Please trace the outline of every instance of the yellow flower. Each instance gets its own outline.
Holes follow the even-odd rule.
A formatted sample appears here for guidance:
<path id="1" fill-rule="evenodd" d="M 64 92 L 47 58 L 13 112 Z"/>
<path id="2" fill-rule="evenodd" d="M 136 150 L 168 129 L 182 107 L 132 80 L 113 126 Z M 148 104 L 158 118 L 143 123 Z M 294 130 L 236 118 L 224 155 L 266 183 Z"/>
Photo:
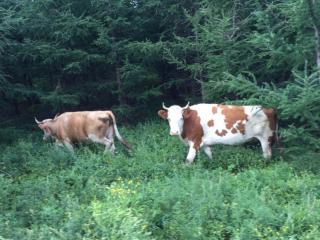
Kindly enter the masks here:
<path id="1" fill-rule="evenodd" d="M 117 179 L 117 181 L 122 181 L 122 177 L 120 175 Z"/>

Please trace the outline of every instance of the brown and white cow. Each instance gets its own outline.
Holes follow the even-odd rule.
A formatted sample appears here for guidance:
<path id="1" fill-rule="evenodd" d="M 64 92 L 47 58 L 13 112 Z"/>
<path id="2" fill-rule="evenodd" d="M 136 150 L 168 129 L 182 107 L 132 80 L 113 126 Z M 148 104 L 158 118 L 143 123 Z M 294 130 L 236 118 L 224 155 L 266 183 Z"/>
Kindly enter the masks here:
<path id="1" fill-rule="evenodd" d="M 261 144 L 264 158 L 270 158 L 272 154 L 271 145 L 276 136 L 277 126 L 276 112 L 272 109 L 267 109 L 260 106 L 240 106 L 216 104 L 200 104 L 189 106 L 189 102 L 184 108 L 177 105 L 167 107 L 163 106 L 163 110 L 158 110 L 158 115 L 162 118 L 168 120 L 170 128 L 170 135 L 178 135 L 182 141 L 189 145 L 189 152 L 187 156 L 187 162 L 192 163 L 198 150 L 202 147 L 207 156 L 212 160 L 212 155 L 210 146 L 216 144 L 223 144 L 232 145 L 244 143 L 254 138 L 258 139 Z"/>
<path id="2" fill-rule="evenodd" d="M 67 112 L 55 117 L 54 119 L 46 119 L 41 122 L 36 119 L 35 120 L 39 127 L 44 133 L 43 139 L 45 140 L 50 137 L 54 138 L 57 145 L 65 145 L 69 150 L 73 152 L 73 143 L 77 142 L 90 141 L 103 144 L 105 145 L 105 153 L 108 149 L 112 154 L 115 150 L 114 141 L 114 133 L 119 141 L 124 144 L 128 149 L 130 147 L 127 142 L 121 136 L 118 131 L 114 114 L 110 111 L 81 111 L 79 112 Z"/>

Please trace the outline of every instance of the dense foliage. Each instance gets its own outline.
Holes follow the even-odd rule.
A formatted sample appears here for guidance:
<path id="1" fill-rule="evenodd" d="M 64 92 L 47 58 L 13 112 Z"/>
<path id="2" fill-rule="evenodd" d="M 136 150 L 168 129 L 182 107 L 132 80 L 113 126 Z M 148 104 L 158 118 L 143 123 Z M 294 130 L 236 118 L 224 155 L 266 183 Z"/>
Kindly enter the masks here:
<path id="1" fill-rule="evenodd" d="M 7 239 L 236 239 L 317 239 L 320 235 L 320 176 L 311 172 L 318 173 L 320 168 L 317 160 L 303 156 L 306 162 L 297 161 L 285 161 L 279 157 L 271 161 L 265 161 L 262 157 L 260 147 L 214 147 L 214 161 L 209 161 L 203 152 L 192 167 L 183 164 L 187 150 L 178 139 L 168 136 L 166 124 L 152 122 L 121 130 L 134 146 L 135 152 L 128 156 L 117 141 L 118 152 L 115 156 L 109 155 L 102 155 L 103 147 L 91 146 L 84 146 L 77 148 L 75 156 L 62 149 L 53 148 L 51 144 L 40 143 L 40 134 L 30 135 L 3 149 L 0 154 L 1 161 L 0 220 L 0 239 Z"/>
<path id="2" fill-rule="evenodd" d="M 278 109 L 280 117 L 281 134 L 285 142 L 303 144 L 319 150 L 319 132 L 317 128 L 320 117 L 319 91 L 320 41 L 319 33 L 320 5 L 317 1 L 261 1 L 257 0 L 241 1 L 216 1 L 200 0 L 194 1 L 98 0 L 25 0 L 19 1 L 9 0 L 0 2 L 0 108 L 3 119 L 15 118 L 32 120 L 32 116 L 51 117 L 56 113 L 71 110 L 94 109 L 113 109 L 123 120 L 136 121 L 153 115 L 162 102 L 183 104 L 187 101 L 224 102 L 231 101 L 261 104 Z"/>

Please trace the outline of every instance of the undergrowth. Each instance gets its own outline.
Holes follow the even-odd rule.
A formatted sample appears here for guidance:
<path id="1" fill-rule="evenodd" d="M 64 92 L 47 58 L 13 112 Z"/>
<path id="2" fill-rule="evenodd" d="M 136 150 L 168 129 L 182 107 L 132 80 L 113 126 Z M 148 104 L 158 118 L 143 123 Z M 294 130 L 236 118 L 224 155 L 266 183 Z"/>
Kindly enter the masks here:
<path id="1" fill-rule="evenodd" d="M 213 146 L 214 160 L 210 162 L 202 152 L 193 165 L 187 166 L 184 162 L 188 149 L 176 138 L 170 137 L 166 123 L 150 122 L 127 128 L 121 128 L 120 132 L 133 146 L 134 151 L 129 153 L 116 141 L 117 153 L 103 155 L 103 146 L 85 145 L 77 146 L 75 155 L 70 154 L 66 149 L 54 147 L 52 143 L 42 142 L 40 132 L 24 134 L 10 138 L 10 144 L 1 144 L 2 150 L 0 154 L 0 239 L 246 239 L 320 239 L 320 193 L 319 158 L 317 154 L 301 152 L 301 156 L 288 156 L 277 153 L 272 160 L 263 160 L 260 145 L 238 146 Z"/>

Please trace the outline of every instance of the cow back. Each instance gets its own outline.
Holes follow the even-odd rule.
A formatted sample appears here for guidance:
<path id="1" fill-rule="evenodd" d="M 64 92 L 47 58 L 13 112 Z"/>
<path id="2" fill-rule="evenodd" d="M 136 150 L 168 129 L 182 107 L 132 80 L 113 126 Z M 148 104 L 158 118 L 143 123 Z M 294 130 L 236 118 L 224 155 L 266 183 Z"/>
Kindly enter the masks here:
<path id="1" fill-rule="evenodd" d="M 99 138 L 105 137 L 106 132 L 109 126 L 108 122 L 105 120 L 109 117 L 106 111 L 84 111 L 82 112 L 69 112 L 62 114 L 56 118 L 55 122 L 57 131 L 57 139 L 62 140 L 67 139 L 73 142 L 76 141 L 83 141 L 88 139 L 89 134 L 95 135 Z"/>

